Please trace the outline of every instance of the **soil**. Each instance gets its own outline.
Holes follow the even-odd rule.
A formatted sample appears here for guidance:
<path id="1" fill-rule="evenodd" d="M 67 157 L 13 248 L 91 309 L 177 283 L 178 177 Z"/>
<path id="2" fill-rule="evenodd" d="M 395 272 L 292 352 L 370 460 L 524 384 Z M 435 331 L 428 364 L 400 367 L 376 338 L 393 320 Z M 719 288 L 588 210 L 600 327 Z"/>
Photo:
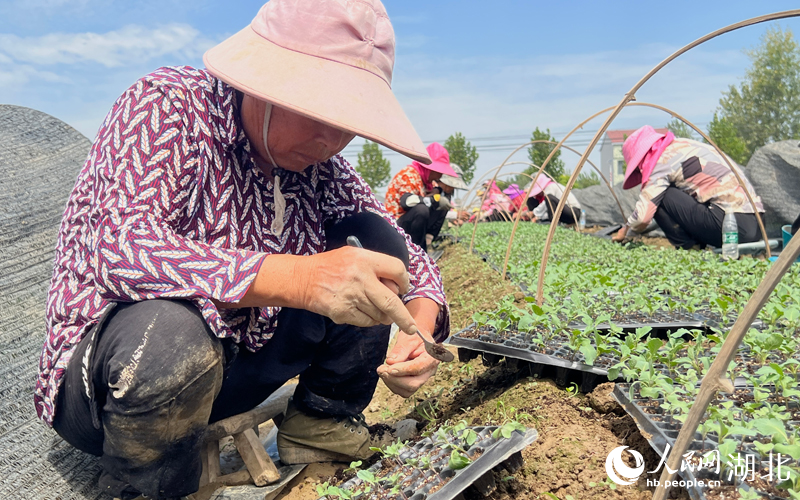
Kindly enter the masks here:
<path id="1" fill-rule="evenodd" d="M 653 490 L 646 481 L 658 479 L 659 474 L 643 474 L 633 486 L 618 486 L 609 480 L 605 470 L 605 459 L 614 448 L 625 446 L 642 453 L 647 470 L 655 469 L 660 460 L 636 427 L 634 422 L 611 397 L 612 383 L 602 384 L 588 395 L 575 395 L 557 387 L 553 381 L 547 379 L 521 378 L 515 368 L 503 362 L 493 367 L 483 366 L 479 358 L 466 363 L 454 362 L 441 364 L 435 376 L 409 399 L 392 394 L 381 381 L 365 413 L 368 423 L 390 423 L 406 418 L 414 418 L 427 427 L 435 427 L 447 420 L 454 423 L 464 419 L 469 425 L 499 424 L 512 417 L 539 430 L 539 439 L 522 452 L 524 467 L 512 474 L 504 470 L 494 472 L 498 488 L 486 499 L 495 500 L 520 499 L 566 500 L 599 499 L 645 500 L 651 498 Z M 507 281 L 500 281 L 498 274 L 479 258 L 459 246 L 447 246 L 439 263 L 451 311 L 451 333 L 457 332 L 471 323 L 475 312 L 495 309 L 505 295 L 512 294 L 518 303 L 524 303 L 524 293 Z M 293 500 L 316 499 L 316 485 L 330 479 L 347 465 L 314 464 L 291 483 L 278 498 Z M 673 488 L 670 497 L 688 499 L 686 490 Z M 635 465 L 630 454 L 622 453 L 630 467 Z"/>

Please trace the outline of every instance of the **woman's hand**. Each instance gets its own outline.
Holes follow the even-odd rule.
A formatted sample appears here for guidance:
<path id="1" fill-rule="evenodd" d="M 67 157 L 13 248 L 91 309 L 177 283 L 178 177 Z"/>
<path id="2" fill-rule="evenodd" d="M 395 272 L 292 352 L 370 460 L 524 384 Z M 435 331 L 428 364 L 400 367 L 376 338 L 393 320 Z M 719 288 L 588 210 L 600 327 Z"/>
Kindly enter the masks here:
<path id="1" fill-rule="evenodd" d="M 421 339 L 415 334 L 408 335 L 407 330 L 401 328 L 402 332 L 398 333 L 397 342 L 387 356 L 386 363 L 378 367 L 377 373 L 391 391 L 405 398 L 410 397 L 432 376 L 436 373 L 439 362 L 427 354 Z M 432 300 L 425 298 L 418 298 L 410 301 L 406 306 L 420 328 L 423 336 L 430 339 L 428 332 L 433 331 L 440 306 Z"/>
<path id="2" fill-rule="evenodd" d="M 625 238 L 627 234 L 629 227 L 626 223 L 613 237 L 612 235 L 612 241 L 617 242 L 622 242 Z"/>
<path id="3" fill-rule="evenodd" d="M 363 249 L 350 247 L 341 248 L 306 257 L 307 261 L 297 273 L 302 291 L 302 308 L 328 317 L 338 324 L 351 324 L 357 326 L 369 326 L 394 323 L 413 332 L 416 328 L 414 320 L 398 295 L 407 293 L 409 286 L 409 277 L 402 262 L 397 258 Z"/>
<path id="4" fill-rule="evenodd" d="M 402 262 L 397 258 L 364 249 L 347 246 L 309 256 L 300 256 L 277 254 L 266 256 L 256 277 L 241 300 L 233 305 L 215 301 L 219 307 L 259 307 L 270 306 L 289 307 L 308 310 L 328 317 L 338 324 L 350 324 L 362 327 L 395 323 L 405 331 L 416 332 L 416 325 L 413 317 L 398 295 L 407 293 L 409 286 L 409 277 Z"/>

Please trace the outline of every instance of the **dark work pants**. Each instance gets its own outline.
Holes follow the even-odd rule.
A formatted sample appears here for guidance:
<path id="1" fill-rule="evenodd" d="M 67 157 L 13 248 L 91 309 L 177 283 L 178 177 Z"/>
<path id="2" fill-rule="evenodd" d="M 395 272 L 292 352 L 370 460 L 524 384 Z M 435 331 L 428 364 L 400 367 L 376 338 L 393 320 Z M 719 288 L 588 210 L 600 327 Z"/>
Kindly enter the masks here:
<path id="1" fill-rule="evenodd" d="M 437 237 L 446 218 L 447 210 L 435 206 L 431 208 L 422 203 L 420 203 L 405 212 L 402 216 L 398 218 L 397 223 L 409 236 L 414 243 L 421 247 L 423 250 L 427 250 L 426 241 L 426 234 L 431 234 L 435 237 Z"/>
<path id="2" fill-rule="evenodd" d="M 716 206 L 700 203 L 693 197 L 687 193 L 675 187 L 670 187 L 665 191 L 654 218 L 672 245 L 678 248 L 690 249 L 696 245 L 711 245 L 718 248 L 722 246 L 722 224 L 725 213 L 723 209 Z M 735 213 L 739 236 L 739 243 L 745 243 L 757 241 L 761 238 L 755 214 Z"/>
<path id="3" fill-rule="evenodd" d="M 580 216 L 580 210 L 574 210 L 569 205 L 565 205 L 560 218 L 559 222 L 566 224 L 575 224 L 576 220 L 578 220 Z M 549 220 L 553 221 L 553 214 L 560 201 L 558 198 L 553 195 L 546 195 L 546 199 L 542 203 L 546 204 Z M 532 211 L 539 204 L 534 197 L 530 197 L 526 202 L 528 209 Z"/>
<path id="4" fill-rule="evenodd" d="M 104 471 L 99 483 L 110 495 L 129 499 L 141 493 L 151 498 L 179 497 L 197 491 L 201 470 L 200 453 L 207 424 L 255 407 L 289 379 L 301 375 L 293 400 L 300 410 L 316 416 L 358 415 L 367 406 L 378 382 L 376 368 L 385 360 L 390 326 L 382 325 L 365 328 L 335 324 L 328 318 L 303 310 L 283 308 L 277 317 L 277 329 L 266 345 L 255 354 L 227 339 L 216 339 L 197 308 L 189 301 L 153 300 L 136 303 L 117 304 L 82 340 L 69 363 L 57 399 L 54 428 L 67 442 L 84 451 L 99 456 Z M 377 215 L 366 213 L 350 217 L 326 230 L 327 250 L 343 246 L 348 235 L 357 235 L 365 248 L 399 257 L 408 267 L 408 255 L 404 238 L 387 222 Z M 92 379 L 88 384 L 83 380 L 84 373 Z"/>

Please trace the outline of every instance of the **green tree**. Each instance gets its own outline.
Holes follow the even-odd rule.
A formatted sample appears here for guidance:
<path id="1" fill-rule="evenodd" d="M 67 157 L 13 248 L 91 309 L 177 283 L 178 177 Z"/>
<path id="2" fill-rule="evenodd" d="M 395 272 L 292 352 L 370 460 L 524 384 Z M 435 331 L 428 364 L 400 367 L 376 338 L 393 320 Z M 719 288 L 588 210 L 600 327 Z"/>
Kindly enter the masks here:
<path id="1" fill-rule="evenodd" d="M 554 145 L 546 143 L 537 143 L 529 146 L 528 151 L 528 159 L 537 167 L 529 166 L 524 172 L 533 175 L 544 162 L 554 147 Z M 560 159 L 561 151 L 559 150 L 554 156 L 545 168 L 545 172 L 553 179 L 558 181 L 565 173 L 564 161 Z M 531 141 L 542 140 L 548 140 L 553 142 L 557 142 L 555 138 L 551 136 L 549 128 L 542 132 L 538 127 L 533 131 Z M 517 181 L 521 186 L 526 184 L 531 181 L 526 177 L 520 175 Z"/>
<path id="2" fill-rule="evenodd" d="M 370 186 L 373 190 L 385 186 L 390 181 L 390 161 L 384 158 L 378 144 L 367 140 L 363 146 L 362 151 L 358 155 L 358 161 L 356 170 L 361 176 Z"/>
<path id="3" fill-rule="evenodd" d="M 730 124 L 744 143 L 745 153 L 740 162 L 745 163 L 756 149 L 770 142 L 800 138 L 800 48 L 790 29 L 783 30 L 779 27 L 768 28 L 757 47 L 746 52 L 751 60 L 751 66 L 746 72 L 742 82 L 738 88 L 732 84 L 723 94 L 718 110 L 720 117 Z"/>
<path id="4" fill-rule="evenodd" d="M 598 175 L 595 171 L 592 171 L 588 173 L 581 172 L 575 182 L 574 189 L 581 189 L 595 185 L 600 185 L 600 179 Z"/>
<path id="5" fill-rule="evenodd" d="M 470 184 L 473 178 L 475 169 L 475 165 L 479 155 L 475 147 L 471 145 L 459 131 L 447 138 L 443 145 L 450 155 L 450 161 L 460 167 L 463 172 L 463 179 L 466 184 Z"/>
<path id="6" fill-rule="evenodd" d="M 708 137 L 723 150 L 733 160 L 741 165 L 745 165 L 751 155 L 743 138 L 739 136 L 736 129 L 730 121 L 723 117 L 719 117 L 716 112 L 708 127 Z"/>
<path id="7" fill-rule="evenodd" d="M 666 128 L 669 130 L 677 137 L 691 139 L 695 138 L 694 132 L 692 128 L 680 120 L 676 118 L 667 123 Z"/>

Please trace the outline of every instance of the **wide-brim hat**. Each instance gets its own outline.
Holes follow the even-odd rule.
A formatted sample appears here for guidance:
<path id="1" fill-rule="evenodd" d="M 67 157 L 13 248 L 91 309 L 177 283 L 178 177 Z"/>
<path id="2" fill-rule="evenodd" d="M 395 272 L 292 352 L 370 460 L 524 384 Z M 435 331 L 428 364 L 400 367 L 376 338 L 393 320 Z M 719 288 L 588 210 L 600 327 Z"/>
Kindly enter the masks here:
<path id="1" fill-rule="evenodd" d="M 431 160 L 429 164 L 425 165 L 421 165 L 423 168 L 449 176 L 456 177 L 457 173 L 452 168 L 449 159 L 449 153 L 442 145 L 436 142 L 433 142 L 427 146 L 426 150 Z"/>
<path id="2" fill-rule="evenodd" d="M 468 186 L 463 179 L 463 171 L 460 166 L 450 162 L 450 166 L 457 176 L 445 175 L 443 174 L 441 178 L 436 182 L 452 187 L 456 189 L 468 189 Z"/>
<path id="3" fill-rule="evenodd" d="M 657 133 L 653 127 L 645 125 L 632 133 L 624 142 L 622 148 L 622 154 L 627 166 L 626 167 L 623 184 L 623 189 L 629 189 L 638 185 L 642 182 L 642 173 L 639 168 L 644 158 L 656 142 L 665 136 L 665 134 Z"/>
<path id="4" fill-rule="evenodd" d="M 507 195 L 512 200 L 524 194 L 524 193 L 517 184 L 510 184 L 507 188 L 503 190 L 503 193 Z"/>
<path id="5" fill-rule="evenodd" d="M 538 176 L 531 192 L 529 196 L 531 198 L 536 197 L 541 194 L 548 185 L 554 182 L 548 175 L 543 172 L 541 172 Z M 530 186 L 530 182 L 526 187 L 526 191 Z"/>
<path id="6" fill-rule="evenodd" d="M 312 2 L 300 2 L 288 0 L 271 0 L 262 7 L 250 25 L 206 52 L 203 59 L 207 69 L 211 74 L 244 93 L 307 117 L 376 142 L 424 164 L 430 163 L 424 144 L 406 116 L 391 89 L 395 42 L 393 28 L 380 0 L 316 0 Z"/>

